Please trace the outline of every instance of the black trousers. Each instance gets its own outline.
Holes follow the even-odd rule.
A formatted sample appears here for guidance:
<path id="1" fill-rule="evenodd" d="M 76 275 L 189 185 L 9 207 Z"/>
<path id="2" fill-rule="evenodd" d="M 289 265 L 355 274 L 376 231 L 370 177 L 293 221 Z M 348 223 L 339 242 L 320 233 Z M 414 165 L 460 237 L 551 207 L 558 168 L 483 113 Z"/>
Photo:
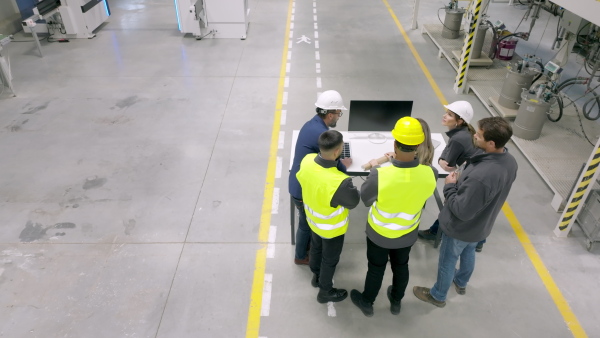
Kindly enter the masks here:
<path id="1" fill-rule="evenodd" d="M 322 291 L 330 291 L 333 287 L 333 276 L 340 257 L 343 246 L 345 234 L 334 238 L 328 239 L 323 238 L 313 232 L 312 237 L 310 251 L 310 268 L 313 273 L 319 276 L 319 286 Z"/>
<path id="2" fill-rule="evenodd" d="M 398 302 L 404 297 L 409 278 L 409 271 L 408 267 L 409 255 L 412 246 L 398 249 L 388 249 L 382 248 L 375 244 L 367 236 L 367 248 L 368 270 L 365 281 L 363 296 L 363 300 L 370 303 L 374 302 L 381 288 L 383 278 L 388 260 L 388 255 L 393 274 L 392 291 L 392 298 Z"/>

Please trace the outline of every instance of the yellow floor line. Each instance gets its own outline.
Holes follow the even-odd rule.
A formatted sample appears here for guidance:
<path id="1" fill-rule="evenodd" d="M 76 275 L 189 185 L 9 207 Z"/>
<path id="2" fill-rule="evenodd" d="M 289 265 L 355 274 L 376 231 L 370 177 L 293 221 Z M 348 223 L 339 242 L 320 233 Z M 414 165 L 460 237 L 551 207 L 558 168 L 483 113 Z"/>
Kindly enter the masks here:
<path id="1" fill-rule="evenodd" d="M 388 0 L 382 0 L 390 13 L 393 19 L 404 38 L 408 46 L 428 81 L 442 105 L 447 105 L 448 103 L 442 93 L 434 79 L 422 60 L 416 49 L 409 38 L 394 12 L 387 1 Z"/>
<path id="2" fill-rule="evenodd" d="M 568 326 L 574 337 L 579 338 L 587 337 L 587 335 L 551 276 L 520 223 L 512 211 L 508 203 L 505 203 L 502 209 L 538 274 Z M 447 101 L 427 68 L 421 58 L 387 0 L 382 0 L 386 6 L 409 48 L 442 105 L 447 105 Z"/>
<path id="3" fill-rule="evenodd" d="M 505 203 L 502 209 L 511 226 L 516 234 L 533 265 L 564 319 L 572 333 L 574 337 L 587 337 L 587 335 L 556 284 L 553 279 L 520 223 L 514 214 L 508 203 Z"/>
<path id="4" fill-rule="evenodd" d="M 277 98 L 272 129 L 272 133 L 264 192 L 260 223 L 258 240 L 261 246 L 257 251 L 256 255 L 254 272 L 248 316 L 246 332 L 246 338 L 257 338 L 259 335 L 261 316 L 262 295 L 263 291 L 266 262 L 266 249 L 268 238 L 268 234 L 270 226 L 273 197 L 273 193 L 275 182 L 275 173 L 277 160 L 278 142 L 280 129 L 282 105 L 286 72 L 286 68 L 292 8 L 293 0 L 289 0 L 288 13 L 285 35 Z"/>

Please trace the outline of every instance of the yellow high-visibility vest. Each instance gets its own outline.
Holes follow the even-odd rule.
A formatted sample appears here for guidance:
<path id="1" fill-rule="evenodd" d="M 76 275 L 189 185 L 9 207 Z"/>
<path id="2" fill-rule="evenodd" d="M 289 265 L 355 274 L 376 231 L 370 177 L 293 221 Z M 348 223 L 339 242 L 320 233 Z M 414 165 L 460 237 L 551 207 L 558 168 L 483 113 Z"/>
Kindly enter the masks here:
<path id="1" fill-rule="evenodd" d="M 436 180 L 433 171 L 429 166 L 421 165 L 410 168 L 401 168 L 391 165 L 386 167 L 378 168 L 378 195 L 377 199 L 370 208 L 368 218 L 369 225 L 379 234 L 387 238 L 398 238 L 407 234 L 418 228 L 421 218 L 422 209 L 426 200 L 432 195 L 436 186 Z"/>
<path id="2" fill-rule="evenodd" d="M 325 168 L 319 165 L 315 161 L 316 154 L 309 154 L 305 156 L 300 165 L 300 169 L 296 175 L 302 188 L 303 201 L 308 223 L 312 231 L 324 238 L 333 238 L 342 235 L 346 232 L 348 225 L 348 217 L 349 211 L 345 208 L 341 206 L 334 208 L 330 206 L 331 199 L 344 179 L 350 177 L 340 171 L 335 167 L 329 168 Z"/>

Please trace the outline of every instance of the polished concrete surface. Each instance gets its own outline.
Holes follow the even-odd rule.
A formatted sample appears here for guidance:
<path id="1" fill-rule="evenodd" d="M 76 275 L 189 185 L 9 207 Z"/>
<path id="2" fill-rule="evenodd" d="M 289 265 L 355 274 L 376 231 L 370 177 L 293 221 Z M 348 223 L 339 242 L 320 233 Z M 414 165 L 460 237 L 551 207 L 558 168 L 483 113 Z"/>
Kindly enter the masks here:
<path id="1" fill-rule="evenodd" d="M 198 41 L 177 31 L 173 2 L 166 0 L 112 0 L 112 15 L 94 39 L 55 43 L 42 42 L 44 58 L 40 58 L 33 42 L 11 43 L 4 49 L 10 57 L 17 97 L 5 90 L 0 97 L 0 192 L 0 289 L 0 337 L 240 337 L 245 335 L 257 249 L 264 247 L 258 238 L 289 2 L 278 0 L 251 0 L 251 24 L 247 39 L 207 39 Z M 276 154 L 282 158 L 282 176 L 274 181 L 280 193 L 270 225 L 276 228 L 274 257 L 266 260 L 266 273 L 273 277 L 269 315 L 260 317 L 260 336 L 269 337 L 411 337 L 571 337 L 571 332 L 506 217 L 502 213 L 482 253 L 477 255 L 477 266 L 465 297 L 450 290 L 447 307 L 440 309 L 417 300 L 410 291 L 414 285 L 431 286 L 436 278 L 438 250 L 419 239 L 411 253 L 411 278 L 400 316 L 391 316 L 384 292 L 375 300 L 375 316 L 367 319 L 348 299 L 332 306 L 317 303 L 308 268 L 294 265 L 290 239 L 287 176 L 292 132 L 313 116 L 316 93 L 331 88 L 341 92 L 345 101 L 364 99 L 414 100 L 413 115 L 427 119 L 433 132 L 444 132 L 440 122 L 443 108 L 382 1 L 318 0 L 295 2 L 287 104 L 282 148 Z M 535 249 L 588 336 L 600 336 L 600 295 L 597 291 L 600 250 L 586 251 L 584 234 L 575 226 L 570 238 L 558 239 L 552 232 L 560 217 L 551 208 L 552 193 L 513 144 L 507 145 L 519 163 L 518 178 L 507 201 L 532 242 L 525 247 Z M 466 99 L 475 107 L 475 120 L 489 115 L 474 95 L 458 95 L 452 90 L 455 74 L 446 60 L 437 58 L 437 48 L 418 30 L 410 30 L 411 4 L 392 0 L 389 2 L 447 101 Z M 336 287 L 361 289 L 366 271 L 364 223 L 367 210 L 362 204 L 351 212 L 351 224 L 335 279 Z M 490 8 L 518 23 L 523 9 L 494 3 Z M 423 22 L 434 21 L 439 2 L 423 1 L 420 13 Z M 427 206 L 421 228 L 428 227 L 438 214 L 432 199 Z M 314 47 L 315 15 L 320 48 Z M 347 129 L 347 115 L 338 123 L 339 130 Z M 311 39 L 311 44 L 296 42 L 303 34 Z M 383 289 L 392 279 L 388 268 Z"/>

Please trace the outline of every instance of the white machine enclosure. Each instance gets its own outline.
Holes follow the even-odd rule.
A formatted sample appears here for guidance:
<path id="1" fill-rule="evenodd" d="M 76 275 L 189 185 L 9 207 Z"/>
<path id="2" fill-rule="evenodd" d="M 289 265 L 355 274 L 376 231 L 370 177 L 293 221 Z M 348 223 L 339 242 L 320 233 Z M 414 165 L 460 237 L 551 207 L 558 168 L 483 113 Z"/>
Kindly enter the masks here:
<path id="1" fill-rule="evenodd" d="M 174 0 L 179 23 L 179 30 L 185 34 L 190 33 L 198 39 L 207 38 L 234 38 L 245 39 L 247 34 L 249 23 L 248 19 L 250 10 L 248 0 Z"/>
<path id="2" fill-rule="evenodd" d="M 65 26 L 63 32 L 55 32 L 54 37 L 57 38 L 61 37 L 70 38 L 92 38 L 95 36 L 94 31 L 103 23 L 107 20 L 110 15 L 110 10 L 107 0 L 61 0 L 61 6 L 50 12 L 41 16 L 48 22 L 58 22 Z"/>

